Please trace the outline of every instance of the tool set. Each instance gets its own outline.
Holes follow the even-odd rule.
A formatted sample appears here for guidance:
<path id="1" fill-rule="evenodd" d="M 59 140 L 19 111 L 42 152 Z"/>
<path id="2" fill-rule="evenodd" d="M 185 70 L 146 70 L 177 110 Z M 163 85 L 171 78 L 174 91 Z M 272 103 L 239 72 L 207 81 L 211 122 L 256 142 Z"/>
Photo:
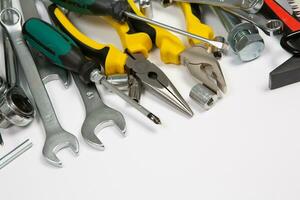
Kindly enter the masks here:
<path id="1" fill-rule="evenodd" d="M 56 155 L 63 148 L 71 148 L 76 155 L 79 151 L 79 142 L 75 136 L 62 128 L 45 87 L 49 81 L 61 80 L 66 89 L 70 86 L 72 78 L 77 86 L 86 110 L 86 116 L 81 129 L 82 138 L 91 146 L 99 150 L 104 150 L 104 146 L 95 133 L 113 125 L 118 128 L 122 136 L 126 136 L 126 122 L 121 112 L 105 105 L 96 86 L 100 85 L 121 98 L 138 111 L 156 124 L 162 124 L 161 119 L 142 105 L 143 94 L 146 90 L 191 118 L 194 113 L 189 105 L 165 73 L 147 57 L 153 48 L 158 48 L 161 61 L 166 64 L 183 65 L 187 68 L 191 76 L 198 82 L 195 86 L 191 86 L 190 97 L 205 110 L 211 109 L 226 94 L 227 86 L 219 61 L 230 47 L 242 62 L 248 62 L 258 58 L 264 50 L 265 45 L 258 29 L 269 36 L 283 35 L 280 42 L 283 48 L 294 55 L 291 59 L 270 74 L 270 88 L 274 89 L 300 80 L 299 54 L 300 50 L 298 35 L 300 35 L 300 4 L 294 0 L 168 0 L 53 0 L 0 0 L 0 56 L 1 60 L 0 93 L 0 128 L 6 129 L 12 126 L 24 127 L 32 122 L 36 113 L 42 120 L 46 136 L 44 147 L 42 151 L 44 157 L 52 165 L 62 168 L 62 163 Z M 80 15 L 93 15 L 103 22 L 108 24 L 118 33 L 123 49 L 119 50 L 112 44 L 101 43 L 92 39 L 76 26 L 69 16 L 70 12 Z M 153 13 L 152 5 L 158 2 L 165 6 L 178 6 L 182 11 L 186 24 L 186 31 L 152 19 Z M 204 23 L 203 7 L 211 9 L 221 22 L 228 33 L 227 39 L 221 36 L 216 36 L 211 26 Z M 31 147 L 32 143 L 27 140 L 0 160 L 0 170 Z M 186 36 L 189 44 L 186 44 L 172 32 Z M 0 145 L 4 144 L 0 133 Z"/>

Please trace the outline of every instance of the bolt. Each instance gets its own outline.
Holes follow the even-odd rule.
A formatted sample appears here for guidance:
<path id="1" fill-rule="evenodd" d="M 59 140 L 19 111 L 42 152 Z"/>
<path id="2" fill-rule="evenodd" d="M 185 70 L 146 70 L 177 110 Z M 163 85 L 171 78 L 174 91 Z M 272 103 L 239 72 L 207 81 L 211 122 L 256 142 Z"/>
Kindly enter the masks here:
<path id="1" fill-rule="evenodd" d="M 161 5 L 165 7 L 166 7 L 170 6 L 173 2 L 173 0 L 154 0 L 156 1 L 160 1 Z"/>
<path id="2" fill-rule="evenodd" d="M 237 17 L 219 8 L 211 7 L 215 14 L 218 16 L 228 33 L 228 37 L 227 39 L 230 45 L 233 50 L 239 57 L 243 61 L 250 61 L 255 59 L 260 56 L 264 48 L 264 42 L 257 29 L 256 26 L 248 22 L 243 22 Z"/>

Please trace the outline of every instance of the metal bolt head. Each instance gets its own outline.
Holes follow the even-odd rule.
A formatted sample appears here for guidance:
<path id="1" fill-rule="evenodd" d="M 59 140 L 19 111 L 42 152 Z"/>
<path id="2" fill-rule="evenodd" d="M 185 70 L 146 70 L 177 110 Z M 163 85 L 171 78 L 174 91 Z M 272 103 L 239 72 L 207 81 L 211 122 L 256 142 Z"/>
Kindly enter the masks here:
<path id="1" fill-rule="evenodd" d="M 141 11 L 147 18 L 152 19 L 153 17 L 153 13 L 152 0 L 139 0 L 139 6 Z"/>
<path id="2" fill-rule="evenodd" d="M 166 7 L 170 6 L 173 2 L 173 0 L 159 0 L 161 1 L 161 5 L 164 5 L 162 6 Z"/>
<path id="3" fill-rule="evenodd" d="M 258 29 L 252 24 L 247 22 L 236 25 L 232 30 L 231 30 L 228 36 L 228 40 L 234 52 L 239 56 L 242 61 L 250 61 L 255 59 L 259 57 L 264 49 L 265 46 L 262 38 L 259 34 Z"/>

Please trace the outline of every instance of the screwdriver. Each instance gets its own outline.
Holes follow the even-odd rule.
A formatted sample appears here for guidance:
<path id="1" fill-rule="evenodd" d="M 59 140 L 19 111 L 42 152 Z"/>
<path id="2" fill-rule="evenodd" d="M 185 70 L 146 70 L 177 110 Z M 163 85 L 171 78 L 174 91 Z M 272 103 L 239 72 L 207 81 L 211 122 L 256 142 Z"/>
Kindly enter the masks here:
<path id="1" fill-rule="evenodd" d="M 185 36 L 199 40 L 209 44 L 219 49 L 226 50 L 229 46 L 225 43 L 211 40 L 177 28 L 152 20 L 142 16 L 139 16 L 131 12 L 132 10 L 127 0 L 119 0 L 115 1 L 111 0 L 51 0 L 52 2 L 57 4 L 57 5 L 61 6 L 70 11 L 75 12 L 80 14 L 91 15 L 110 16 L 119 21 L 124 22 L 129 18 L 151 24 Z"/>
<path id="2" fill-rule="evenodd" d="M 39 19 L 31 18 L 23 25 L 23 30 L 24 39 L 34 48 L 45 55 L 52 62 L 58 66 L 78 74 L 83 82 L 86 84 L 96 83 L 102 84 L 103 86 L 116 94 L 152 121 L 156 124 L 161 124 L 160 119 L 148 110 L 127 96 L 106 80 L 105 76 L 101 74 L 101 70 L 99 69 L 97 64 L 92 60 L 88 60 L 83 54 L 79 48 L 73 40 L 68 36 L 64 33 L 57 29 L 51 25 Z"/>

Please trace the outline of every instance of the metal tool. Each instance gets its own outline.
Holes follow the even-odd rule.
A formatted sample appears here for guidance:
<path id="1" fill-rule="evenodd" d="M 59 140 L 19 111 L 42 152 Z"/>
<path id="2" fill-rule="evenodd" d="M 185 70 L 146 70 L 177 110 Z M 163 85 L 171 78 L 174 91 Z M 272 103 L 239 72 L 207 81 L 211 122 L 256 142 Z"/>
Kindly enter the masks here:
<path id="1" fill-rule="evenodd" d="M 142 92 L 142 87 L 148 90 L 156 96 L 160 97 L 167 102 L 179 110 L 192 117 L 193 113 L 189 106 L 163 71 L 159 69 L 159 67 L 150 62 L 145 56 L 145 52 L 148 52 L 149 46 L 152 46 L 152 41 L 147 34 L 140 33 L 128 32 L 129 26 L 127 23 L 122 24 L 110 18 L 104 18 L 111 26 L 115 28 L 122 42 L 125 53 L 110 44 L 102 44 L 93 40 L 84 34 L 80 32 L 56 5 L 51 5 L 49 8 L 49 12 L 51 16 L 56 23 L 65 33 L 71 37 L 82 50 L 86 56 L 96 61 L 102 58 L 99 62 L 104 67 L 106 75 L 107 74 L 114 72 L 126 73 L 130 75 L 130 79 L 134 78 L 136 79 L 135 84 L 131 84 L 129 94 L 134 100 L 139 101 L 140 95 Z"/>
<path id="2" fill-rule="evenodd" d="M 130 75 L 129 76 L 129 93 L 128 93 L 130 98 L 131 98 L 137 102 L 140 102 L 141 97 L 143 90 L 144 92 L 143 84 L 140 79 L 135 77 L 136 76 Z"/>
<path id="3" fill-rule="evenodd" d="M 79 2 L 75 0 L 50 0 L 53 2 L 69 10 L 80 14 L 97 15 L 104 15 L 102 16 L 108 15 L 114 18 L 119 21 L 127 21 L 127 18 L 129 18 L 154 25 L 182 35 L 197 39 L 216 47 L 220 49 L 227 49 L 228 45 L 217 41 L 213 41 L 199 36 L 165 24 L 147 18 L 142 16 L 139 16 L 131 12 L 130 11 L 130 7 L 127 0 L 112 1 L 110 0 L 83 0 Z"/>
<path id="4" fill-rule="evenodd" d="M 299 12 L 300 2 L 293 0 L 266 0 L 265 5 L 264 14 L 274 16 L 283 21 L 285 27 L 283 36 L 280 42 L 281 46 L 287 51 L 293 54 L 293 56 L 272 71 L 269 75 L 269 89 L 275 89 L 298 82 L 300 81 L 299 71 L 300 73 L 299 60 L 300 50 L 299 46 L 300 42 L 300 19 Z"/>
<path id="5" fill-rule="evenodd" d="M 3 35 L 3 46 L 5 53 L 5 66 L 2 67 L 5 68 L 5 80 L 0 76 L 0 128 L 6 129 L 12 126 L 17 126 L 22 127 L 26 126 L 32 122 L 35 115 L 35 111 L 32 103 L 27 96 L 23 90 L 18 84 L 19 80 L 17 75 L 18 71 L 16 67 L 16 59 L 13 52 L 11 45 L 6 33 L 2 30 L 1 26 L 1 31 Z M 11 2 L 3 1 L 0 8 L 5 8 L 11 6 Z M 5 16 L 6 20 L 10 22 L 13 20 L 13 15 L 9 14 Z"/>
<path id="6" fill-rule="evenodd" d="M 226 83 L 222 71 L 218 62 L 209 51 L 206 44 L 198 40 L 189 40 L 192 45 L 198 44 L 197 45 L 188 49 L 178 37 L 164 29 L 147 24 L 131 23 L 131 27 L 140 33 L 146 33 L 152 40 L 152 44 L 160 49 L 161 60 L 166 63 L 179 65 L 180 64 L 186 65 L 192 73 L 191 73 L 193 77 L 200 81 L 201 85 L 221 97 L 221 93 L 226 91 Z M 183 9 L 186 19 L 187 27 L 190 31 L 211 39 L 213 38 L 213 30 L 206 25 L 203 25 L 199 19 L 199 16 L 195 16 L 192 12 L 190 4 L 182 3 L 184 4 L 180 4 Z M 212 106 L 207 106 L 206 97 L 199 97 L 204 101 L 197 102 L 206 109 L 210 108 Z M 143 15 L 134 4 L 130 3 L 132 10 L 138 15 Z M 198 46 L 200 42 L 201 46 Z M 197 27 L 201 24 L 199 28 Z"/>
<path id="7" fill-rule="evenodd" d="M 162 5 L 166 6 L 170 5 L 174 2 L 185 2 L 192 3 L 205 4 L 213 6 L 216 6 L 224 8 L 224 7 L 241 9 L 251 13 L 256 13 L 260 10 L 264 3 L 264 0 L 220 0 L 157 0 L 155 1 L 160 1 Z"/>
<path id="8" fill-rule="evenodd" d="M 33 143 L 28 139 L 26 140 L 11 151 L 1 158 L 0 159 L 0 170 L 9 164 L 21 155 L 30 149 L 33 145 Z"/>
<path id="9" fill-rule="evenodd" d="M 6 52 L 5 53 L 4 40 L 4 32 L 2 31 L 2 27 L 0 27 L 0 67 L 1 65 L 0 72 L 0 77 L 2 77 L 3 78 L 5 82 L 7 82 L 6 77 L 6 66 L 5 68 L 6 64 L 5 54 Z M 0 8 L 1 10 L 1 6 L 0 4 Z"/>
<path id="10" fill-rule="evenodd" d="M 126 136 L 126 123 L 123 115 L 119 112 L 105 105 L 102 100 L 100 95 L 97 90 L 97 88 L 93 85 L 86 85 L 80 80 L 79 76 L 74 74 L 73 77 L 74 80 L 80 93 L 86 109 L 86 117 L 81 129 L 82 136 L 87 143 L 93 147 L 99 150 L 104 150 L 104 146 L 102 142 L 98 138 L 95 133 L 97 127 L 97 131 L 100 131 L 106 127 L 114 125 L 118 127 L 121 132 L 122 136 Z"/>
<path id="11" fill-rule="evenodd" d="M 45 144 L 43 150 L 43 154 L 46 159 L 52 164 L 58 167 L 62 167 L 62 163 L 55 154 L 63 148 L 70 147 L 75 153 L 79 153 L 79 144 L 77 138 L 73 135 L 65 131 L 61 126 L 57 118 L 53 107 L 46 90 L 41 79 L 33 59 L 29 51 L 23 38 L 22 31 L 22 15 L 17 9 L 13 8 L 8 8 L 1 11 L 0 16 L 0 22 L 3 27 L 6 31 L 10 39 L 15 51 L 16 55 L 18 58 L 24 71 L 27 81 L 36 104 L 45 128 L 46 135 L 46 139 Z M 12 13 L 15 20 L 13 24 L 7 24 L 3 18 L 8 12 Z"/>
<path id="12" fill-rule="evenodd" d="M 70 84 L 71 78 L 70 80 L 69 72 L 61 68 L 54 67 L 50 66 L 53 65 L 47 61 L 44 55 L 34 50 L 31 50 L 35 61 L 39 71 L 41 77 L 45 85 L 49 82 L 57 80 L 61 80 L 66 89 L 67 88 L 68 88 Z M 41 0 L 27 0 L 25 1 L 20 1 L 21 7 L 13 6 L 16 8 L 20 11 L 22 11 L 25 20 L 32 18 L 32 17 L 39 18 L 51 24 L 52 22 L 48 14 L 48 12 L 45 3 Z"/>
<path id="13" fill-rule="evenodd" d="M 203 108 L 207 110 L 211 108 L 215 104 L 218 99 L 222 97 L 224 93 L 226 93 L 227 88 L 225 79 L 218 61 L 216 59 L 212 54 L 208 53 L 206 48 L 202 46 L 195 46 L 185 50 L 185 51 L 181 53 L 181 63 L 187 67 L 194 78 L 195 77 L 202 84 L 198 84 L 190 91 L 190 97 L 200 104 Z"/>
<path id="14" fill-rule="evenodd" d="M 226 8 L 224 7 L 223 9 L 228 12 L 249 22 L 252 23 L 258 27 L 265 33 L 270 36 L 272 36 L 282 34 L 283 30 L 283 22 L 277 19 L 266 19 L 262 14 L 258 13 L 254 14 L 250 14 L 242 10 L 236 9 L 232 9 Z"/>
<path id="15" fill-rule="evenodd" d="M 148 18 L 152 19 L 153 17 L 153 13 L 152 0 L 135 0 L 139 5 L 139 7 L 142 13 Z"/>
<path id="16" fill-rule="evenodd" d="M 300 2 L 296 0 L 287 0 L 289 1 L 283 0 L 266 0 L 265 6 L 263 10 L 264 14 L 267 15 L 278 18 L 279 19 L 283 22 L 285 27 L 283 36 L 281 39 L 280 43 L 282 47 L 283 48 L 294 55 L 300 56 L 300 50 L 299 46 L 300 42 L 300 13 L 299 15 Z"/>
<path id="17" fill-rule="evenodd" d="M 282 21 L 287 29 L 286 28 L 287 33 L 298 31 L 300 30 L 300 17 L 296 17 L 299 16 L 296 14 L 299 14 L 298 9 L 300 7 L 300 3 L 296 1 L 286 0 L 265 0 L 265 6 L 263 10 L 262 10 L 265 15 L 269 15 L 270 16 L 275 17 Z"/>
<path id="18" fill-rule="evenodd" d="M 210 7 L 219 18 L 228 32 L 228 40 L 230 45 L 233 50 L 239 57 L 243 61 L 250 61 L 255 59 L 259 57 L 264 49 L 264 42 L 262 38 L 259 34 L 258 29 L 252 23 L 246 22 L 241 22 L 241 20 L 235 16 L 219 8 L 215 7 Z"/>
<path id="19" fill-rule="evenodd" d="M 130 54 L 130 58 L 134 59 L 128 59 L 126 65 L 127 71 L 133 71 L 135 78 L 136 76 L 143 86 L 159 96 L 164 98 L 169 105 L 175 105 L 179 109 L 190 116 L 193 116 L 193 112 L 187 103 L 169 79 L 157 66 L 150 62 L 145 63 L 145 57 L 141 54 Z M 139 85 L 136 87 L 140 87 Z"/>
<path id="20" fill-rule="evenodd" d="M 4 144 L 3 138 L 1 132 L 0 134 L 0 145 L 3 146 Z"/>
<path id="21" fill-rule="evenodd" d="M 81 80 L 88 84 L 92 82 L 96 84 L 101 84 L 119 96 L 128 103 L 156 124 L 161 124 L 160 119 L 148 110 L 130 98 L 107 81 L 105 76 L 101 74 L 101 71 L 98 64 L 92 60 L 88 60 L 82 53 L 81 51 L 72 39 L 58 31 L 57 29 L 49 24 L 38 19 L 32 18 L 25 23 L 23 27 L 23 33 L 25 38 L 33 47 L 37 48 L 53 62 L 57 65 L 80 75 Z M 42 30 L 48 33 L 47 36 L 42 36 L 40 33 L 41 28 Z M 50 53 L 51 52 L 55 52 L 55 55 Z"/>
<path id="22" fill-rule="evenodd" d="M 128 91 L 129 89 L 129 78 L 127 74 L 115 74 L 113 75 L 109 75 L 106 77 L 107 81 L 119 89 L 119 90 L 124 91 Z"/>
<path id="23" fill-rule="evenodd" d="M 161 124 L 161 123 L 160 119 L 148 110 L 146 109 L 135 101 L 130 98 L 115 87 L 108 82 L 107 81 L 104 75 L 101 74 L 100 70 L 95 68 L 91 73 L 90 76 L 90 80 L 95 83 L 99 83 L 103 85 L 111 91 L 115 93 L 116 94 L 133 107 L 139 111 L 145 116 L 155 123 L 156 124 Z"/>
<path id="24" fill-rule="evenodd" d="M 228 49 L 228 45 L 225 43 L 224 43 L 217 41 L 207 39 L 191 33 L 187 32 L 171 26 L 153 20 L 140 16 L 127 12 L 125 12 L 126 16 L 127 16 L 133 19 L 146 22 L 147 23 L 152 24 L 156 26 L 161 27 L 175 33 L 179 34 L 202 41 L 210 45 L 214 46 L 219 49 L 226 50 Z"/>
<path id="25" fill-rule="evenodd" d="M 203 108 L 207 110 L 213 107 L 219 99 L 223 97 L 223 95 L 226 91 L 226 83 L 219 63 L 215 55 L 218 56 L 218 54 L 222 55 L 222 52 L 220 52 L 213 47 L 205 44 L 199 40 L 189 39 L 189 42 L 192 47 L 186 49 L 180 54 L 181 62 L 184 65 L 188 68 L 193 77 L 195 77 L 200 83 L 196 85 L 191 89 L 190 93 L 190 97 L 198 103 Z M 215 38 L 214 35 L 213 29 L 209 26 L 203 23 L 201 18 L 203 18 L 201 10 L 199 4 L 195 4 L 185 3 L 182 2 L 177 4 L 181 7 L 185 17 L 186 25 L 188 31 L 202 36 L 206 38 L 211 39 Z M 220 41 L 225 42 L 225 41 L 218 37 L 217 39 Z"/>
<path id="26" fill-rule="evenodd" d="M 2 128 L 6 129 L 12 126 L 13 125 L 21 127 L 27 126 L 29 124 L 33 121 L 35 115 L 35 111 L 33 106 L 31 102 L 20 87 L 14 87 L 10 89 L 9 89 L 1 95 L 0 102 L 0 128 Z"/>

